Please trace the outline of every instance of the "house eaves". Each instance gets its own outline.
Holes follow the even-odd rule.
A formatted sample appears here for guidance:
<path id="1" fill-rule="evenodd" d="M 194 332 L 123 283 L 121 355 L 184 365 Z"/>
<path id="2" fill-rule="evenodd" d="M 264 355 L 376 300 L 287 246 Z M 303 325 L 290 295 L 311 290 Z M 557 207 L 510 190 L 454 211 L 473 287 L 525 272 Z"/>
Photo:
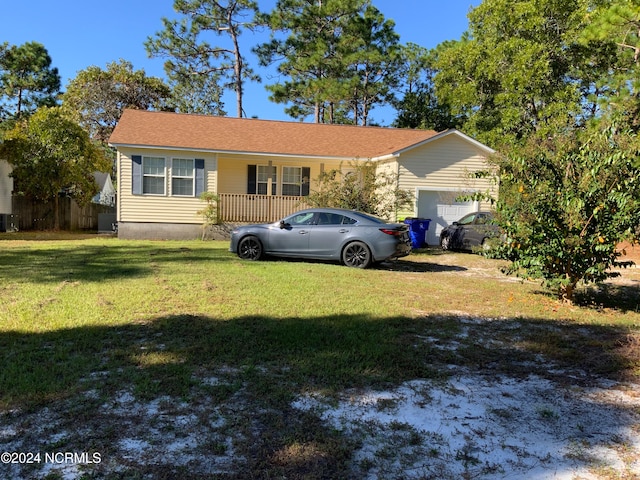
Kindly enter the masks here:
<path id="1" fill-rule="evenodd" d="M 393 156 L 399 156 L 403 153 L 436 141 L 448 136 L 457 136 L 479 149 L 488 154 L 492 154 L 496 153 L 495 150 L 481 143 L 456 129 L 449 129 L 417 143 L 406 147 L 398 151 L 393 153 Z"/>
<path id="2" fill-rule="evenodd" d="M 113 143 L 109 141 L 109 145 L 115 148 L 131 148 L 147 150 L 177 150 L 193 152 L 229 155 L 242 155 L 275 157 L 286 158 L 294 158 L 298 159 L 302 158 L 319 160 L 328 159 L 344 161 L 354 160 L 356 157 L 333 157 L 325 155 L 291 154 L 286 154 L 278 152 L 268 152 L 238 151 L 215 149 L 208 149 L 157 145 L 133 144 Z"/>

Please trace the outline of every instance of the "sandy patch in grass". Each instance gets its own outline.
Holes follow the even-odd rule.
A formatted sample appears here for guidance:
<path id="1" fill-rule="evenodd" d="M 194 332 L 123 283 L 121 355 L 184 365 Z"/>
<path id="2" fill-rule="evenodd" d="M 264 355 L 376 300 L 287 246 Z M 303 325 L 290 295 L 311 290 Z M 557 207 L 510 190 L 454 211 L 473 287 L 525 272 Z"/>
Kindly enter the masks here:
<path id="1" fill-rule="evenodd" d="M 640 474 L 640 393 L 639 385 L 626 385 L 602 382 L 593 388 L 561 388 L 547 380 L 534 376 L 524 379 L 485 376 L 463 372 L 442 385 L 419 380 L 406 383 L 393 390 L 382 392 L 345 393 L 338 402 L 313 395 L 302 397 L 294 403 L 297 408 L 315 412 L 334 427 L 361 439 L 362 446 L 353 459 L 363 478 L 482 478 L 486 479 L 511 478 L 555 479 L 600 478 L 609 471 L 614 478 L 637 478 Z"/>
<path id="2" fill-rule="evenodd" d="M 640 385 L 594 380 L 589 387 L 568 384 L 560 385 L 535 375 L 519 378 L 502 375 L 483 375 L 458 367 L 451 367 L 453 375 L 448 381 L 413 380 L 386 391 L 345 391 L 336 399 L 312 394 L 300 397 L 292 404 L 295 409 L 317 415 L 327 425 L 357 440 L 359 447 L 350 460 L 354 478 L 472 478 L 491 479 L 514 478 L 554 479 L 640 478 Z M 198 478 L 241 478 L 246 459 L 234 447 L 242 443 L 241 432 L 234 429 L 234 422 L 243 415 L 251 416 L 251 405 L 236 396 L 214 406 L 205 396 L 188 402 L 166 396 L 147 401 L 137 400 L 131 392 L 121 391 L 99 406 L 100 417 L 75 423 L 62 408 L 46 408 L 33 412 L 4 412 L 0 414 L 0 452 L 88 451 L 101 453 L 100 464 L 88 463 L 82 460 L 25 465 L 0 463 L 0 478 L 39 479 L 52 474 L 68 480 L 80 479 L 92 472 L 101 478 L 141 472 L 140 478 L 179 478 L 188 473 Z"/>
<path id="3" fill-rule="evenodd" d="M 16 411 L 0 412 L 0 452 L 40 453 L 29 462 L 21 461 L 0 463 L 0 478 L 14 480 L 51 478 L 69 480 L 92 478 L 183 478 L 187 471 L 196 478 L 230 474 L 243 459 L 234 449 L 234 441 L 240 437 L 228 429 L 229 405 L 219 405 L 207 401 L 206 395 L 189 402 L 164 395 L 148 401 L 137 399 L 130 391 L 122 390 L 106 401 L 90 409 L 91 415 L 76 419 L 67 411 L 68 403 L 30 413 Z M 84 394 L 89 399 L 97 399 L 94 390 Z M 212 379 L 204 379 L 202 384 L 211 385 Z"/>

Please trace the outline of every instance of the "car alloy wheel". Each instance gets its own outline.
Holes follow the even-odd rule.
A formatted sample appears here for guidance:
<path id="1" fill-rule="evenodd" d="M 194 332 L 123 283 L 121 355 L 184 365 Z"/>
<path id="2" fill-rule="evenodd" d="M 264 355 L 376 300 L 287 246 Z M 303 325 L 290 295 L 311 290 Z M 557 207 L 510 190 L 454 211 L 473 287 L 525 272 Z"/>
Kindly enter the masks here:
<path id="1" fill-rule="evenodd" d="M 243 259 L 248 260 L 259 260 L 262 256 L 262 246 L 260 242 L 256 237 L 252 236 L 248 236 L 241 240 L 238 249 L 238 256 Z"/>
<path id="2" fill-rule="evenodd" d="M 355 241 L 345 246 L 342 256 L 343 262 L 347 267 L 362 268 L 366 268 L 372 263 L 370 250 L 364 242 Z"/>

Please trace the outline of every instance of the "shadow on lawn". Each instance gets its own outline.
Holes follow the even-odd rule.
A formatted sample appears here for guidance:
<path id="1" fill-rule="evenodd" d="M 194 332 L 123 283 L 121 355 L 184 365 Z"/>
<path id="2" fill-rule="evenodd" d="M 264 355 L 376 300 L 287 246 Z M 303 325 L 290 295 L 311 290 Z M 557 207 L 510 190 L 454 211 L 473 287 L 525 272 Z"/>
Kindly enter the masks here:
<path id="1" fill-rule="evenodd" d="M 447 265 L 435 263 L 423 262 L 418 262 L 407 259 L 403 257 L 401 259 L 376 263 L 369 267 L 369 270 L 391 271 L 415 273 L 442 272 L 459 272 L 469 270 L 465 267 L 456 265 Z M 313 264 L 321 264 L 341 266 L 341 268 L 348 268 L 343 266 L 337 261 L 310 259 L 265 256 L 260 262 L 269 262 L 276 263 L 281 262 L 290 263 Z"/>
<path id="2" fill-rule="evenodd" d="M 547 377 L 550 363 L 556 370 L 584 372 L 587 377 L 602 375 L 619 379 L 640 365 L 640 344 L 636 333 L 627 328 L 612 326 L 576 325 L 562 320 L 522 319 L 502 320 L 432 315 L 417 319 L 401 317 L 374 318 L 357 315 L 310 318 L 239 317 L 231 320 L 220 320 L 209 317 L 180 315 L 159 318 L 146 323 L 111 327 L 85 327 L 41 333 L 7 332 L 0 334 L 0 398 L 10 403 L 59 397 L 72 392 L 97 375 L 104 375 L 103 386 L 111 384 L 110 377 L 125 382 L 154 379 L 166 382 L 171 370 L 215 370 L 223 366 L 232 368 L 263 367 L 286 371 L 287 380 L 298 391 L 355 388 L 396 384 L 409 379 L 442 377 L 448 375 L 442 366 L 451 365 L 474 369 L 490 368 L 492 374 L 519 372 Z M 177 393 L 182 387 L 176 385 L 169 393 Z M 538 362 L 539 355 L 546 357 L 544 362 Z"/>
<path id="3" fill-rule="evenodd" d="M 173 244 L 159 244 L 133 245 L 124 244 L 92 245 L 80 244 L 62 248 L 58 246 L 51 248 L 13 248 L 0 251 L 0 282 L 25 281 L 37 283 L 56 283 L 66 280 L 97 282 L 122 278 L 142 277 L 153 273 L 153 263 L 169 264 L 190 261 L 194 262 L 207 261 L 229 261 L 234 258 L 222 249 L 206 248 L 206 244 L 201 248 L 196 249 Z"/>
<path id="4" fill-rule="evenodd" d="M 583 286 L 576 290 L 573 301 L 575 306 L 600 311 L 611 311 L 624 313 L 629 312 L 640 312 L 640 285 L 636 284 L 631 285 L 627 285 L 604 283 Z M 538 289 L 533 291 L 536 294 L 561 303 L 556 292 L 549 290 Z"/>
<path id="5" fill-rule="evenodd" d="M 603 284 L 594 285 L 578 291 L 576 295 L 576 303 L 586 307 L 598 309 L 613 309 L 623 311 L 631 311 L 640 312 L 640 284 L 637 283 L 629 285 L 602 283 Z"/>
<path id="6" fill-rule="evenodd" d="M 82 441 L 117 457 L 119 440 L 127 438 L 124 426 L 112 425 L 102 409 L 124 391 L 141 400 L 176 398 L 188 403 L 233 406 L 236 427 L 242 429 L 244 454 L 250 464 L 244 474 L 294 478 L 335 478 L 348 476 L 346 459 L 354 447 L 339 433 L 315 423 L 318 417 L 294 411 L 290 402 L 299 394 L 312 391 L 341 392 L 348 389 L 387 388 L 411 379 L 444 378 L 452 374 L 469 372 L 481 375 L 523 377 L 533 374 L 563 384 L 590 383 L 596 376 L 618 379 L 639 366 L 638 337 L 632 337 L 628 329 L 609 326 L 590 326 L 538 319 L 510 319 L 502 320 L 434 315 L 416 319 L 401 317 L 378 318 L 360 315 L 308 318 L 238 317 L 227 321 L 205 316 L 181 315 L 157 318 L 146 323 L 112 327 L 88 327 L 35 334 L 8 332 L 0 334 L 0 419 L 11 407 L 13 412 L 29 412 L 44 407 L 63 411 L 65 429 L 85 428 Z M 159 467 L 165 470 L 163 478 L 181 478 L 168 452 L 165 465 L 143 466 L 143 458 L 133 460 L 131 472 L 154 474 Z M 291 451 L 292 445 L 314 445 L 313 454 L 274 459 L 274 452 Z M 57 450 L 76 451 L 79 446 L 58 440 Z M 226 378 L 222 385 L 207 383 L 207 379 Z M 108 468 L 107 462 L 96 470 Z"/>
<path id="7" fill-rule="evenodd" d="M 391 262 L 384 262 L 373 267 L 378 270 L 417 273 L 456 272 L 461 272 L 469 270 L 466 267 L 457 265 L 450 265 L 426 262 L 417 262 L 403 259 Z"/>

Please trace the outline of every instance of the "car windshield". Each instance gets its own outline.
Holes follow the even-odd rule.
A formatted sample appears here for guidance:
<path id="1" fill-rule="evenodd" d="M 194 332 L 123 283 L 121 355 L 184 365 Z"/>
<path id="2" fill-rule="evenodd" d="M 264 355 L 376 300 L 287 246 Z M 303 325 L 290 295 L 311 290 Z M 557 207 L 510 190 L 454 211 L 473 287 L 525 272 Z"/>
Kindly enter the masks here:
<path id="1" fill-rule="evenodd" d="M 473 223 L 474 219 L 475 219 L 476 215 L 474 212 L 473 214 L 469 214 L 463 217 L 455 223 L 459 225 L 467 225 Z"/>

